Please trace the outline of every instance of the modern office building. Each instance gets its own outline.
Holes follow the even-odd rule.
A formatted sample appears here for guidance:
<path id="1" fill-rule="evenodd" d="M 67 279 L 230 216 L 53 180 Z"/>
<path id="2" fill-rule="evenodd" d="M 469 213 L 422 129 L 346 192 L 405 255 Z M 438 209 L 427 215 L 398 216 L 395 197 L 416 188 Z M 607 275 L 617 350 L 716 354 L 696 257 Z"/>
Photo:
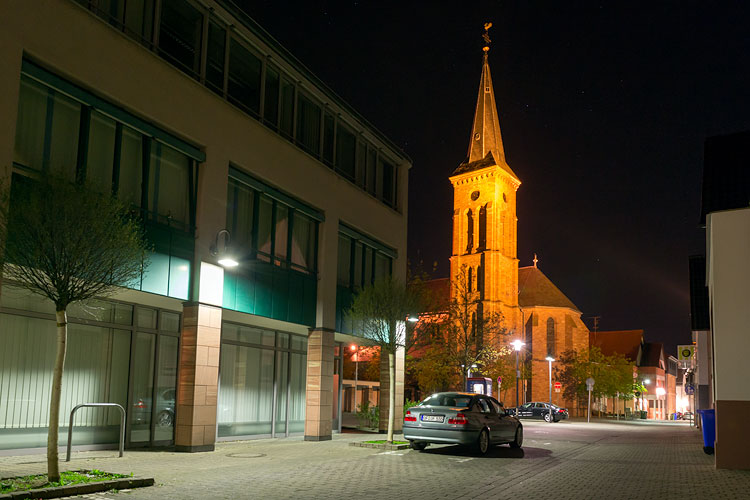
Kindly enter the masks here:
<path id="1" fill-rule="evenodd" d="M 131 203 L 140 213 L 153 252 L 140 282 L 112 297 L 72 307 L 60 421 L 61 433 L 66 433 L 69 410 L 78 403 L 111 402 L 122 404 L 128 413 L 125 443 L 129 446 L 172 446 L 185 451 L 211 450 L 216 440 L 304 433 L 308 440 L 327 440 L 340 424 L 341 346 L 352 339 L 343 314 L 356 288 L 388 273 L 406 277 L 407 188 L 410 159 L 231 2 L 202 0 L 4 0 L 0 7 L 0 175 L 11 183 L 24 176 L 37 177 L 52 171 L 87 180 Z M 0 288 L 0 450 L 45 446 L 55 330 L 53 305 L 5 281 Z M 117 440 L 118 417 L 116 412 L 85 408 L 75 418 L 74 445 L 110 445 Z M 231 252 L 240 266 L 224 270 L 217 261 Z"/>

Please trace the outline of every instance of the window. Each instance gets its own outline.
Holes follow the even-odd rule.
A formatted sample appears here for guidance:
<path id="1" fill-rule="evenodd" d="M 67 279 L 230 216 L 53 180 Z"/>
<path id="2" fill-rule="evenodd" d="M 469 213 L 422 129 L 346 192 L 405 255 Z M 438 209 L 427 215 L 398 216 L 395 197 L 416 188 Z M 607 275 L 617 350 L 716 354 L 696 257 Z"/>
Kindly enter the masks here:
<path id="1" fill-rule="evenodd" d="M 224 94 L 224 73 L 226 42 L 226 30 L 217 23 L 212 20 L 209 24 L 208 31 L 206 71 L 205 78 L 207 87 L 220 95 Z"/>
<path id="2" fill-rule="evenodd" d="M 289 268 L 306 273 L 312 273 L 316 267 L 315 261 L 317 237 L 317 221 L 305 212 L 301 205 L 293 206 L 296 202 L 288 199 L 288 204 L 270 196 L 259 190 L 264 189 L 258 181 L 248 180 L 252 186 L 240 179 L 245 175 L 237 170 L 239 178 L 230 177 L 228 184 L 226 223 L 231 235 L 231 245 L 232 251 L 245 258 L 261 260 L 285 268 Z M 273 196 L 285 198 L 277 193 Z"/>
<path id="3" fill-rule="evenodd" d="M 479 220 L 478 249 L 482 250 L 486 249 L 487 231 L 487 210 L 486 205 L 480 208 L 479 213 Z"/>
<path id="4" fill-rule="evenodd" d="M 144 140 L 143 135 L 128 127 L 122 125 L 121 129 L 119 165 L 119 175 L 117 181 L 117 191 L 119 199 L 136 206 L 141 206 L 142 188 L 143 156 L 143 146 Z"/>
<path id="5" fill-rule="evenodd" d="M 552 318 L 548 318 L 547 323 L 547 355 L 554 357 L 555 355 L 555 328 L 556 330 L 555 320 Z"/>
<path id="6" fill-rule="evenodd" d="M 254 55 L 238 41 L 232 37 L 230 44 L 229 77 L 227 90 L 230 101 L 257 116 L 260 110 L 261 60 Z"/>
<path id="7" fill-rule="evenodd" d="M 349 237 L 339 234 L 338 255 L 338 267 L 337 278 L 338 284 L 347 287 L 351 287 L 351 249 L 352 241 Z"/>
<path id="8" fill-rule="evenodd" d="M 357 147 L 356 158 L 356 165 L 355 182 L 360 188 L 365 189 L 366 185 L 366 171 L 367 151 L 367 147 L 366 142 L 358 141 Z"/>
<path id="9" fill-rule="evenodd" d="M 127 0 L 124 16 L 125 18 L 125 32 L 130 35 L 141 41 L 150 42 L 152 38 L 153 26 L 154 0 Z"/>
<path id="10" fill-rule="evenodd" d="M 377 158 L 377 151 L 373 149 L 368 149 L 366 165 L 366 191 L 373 195 L 376 195 L 376 170 L 377 166 L 376 162 Z"/>
<path id="11" fill-rule="evenodd" d="M 473 249 L 474 223 L 473 214 L 470 208 L 467 212 L 467 240 L 466 253 L 470 253 Z"/>
<path id="12" fill-rule="evenodd" d="M 117 132 L 116 122 L 102 114 L 95 111 L 91 113 L 90 121 L 86 171 L 88 180 L 102 192 L 107 192 L 113 190 L 113 172 L 115 144 Z"/>
<path id="13" fill-rule="evenodd" d="M 336 147 L 336 170 L 351 180 L 355 180 L 356 147 L 357 143 L 356 139 L 353 133 L 340 123 L 337 128 Z"/>
<path id="14" fill-rule="evenodd" d="M 381 184 L 382 188 L 382 193 L 380 193 L 380 197 L 387 205 L 393 206 L 394 202 L 394 166 L 390 163 L 382 159 L 379 163 L 379 170 L 382 176 L 382 180 Z"/>
<path id="15" fill-rule="evenodd" d="M 334 131 L 335 127 L 334 118 L 330 113 L 326 113 L 324 117 L 323 153 L 322 158 L 327 165 L 332 166 L 334 161 Z"/>
<path id="16" fill-rule="evenodd" d="M 151 156 L 149 170 L 149 196 L 147 209 L 167 223 L 188 221 L 188 178 L 191 160 L 184 155 L 169 147 L 158 142 L 154 141 L 151 148 Z"/>
<path id="17" fill-rule="evenodd" d="M 199 74 L 203 25 L 203 14 L 186 0 L 162 0 L 162 7 L 160 19 L 159 42 L 159 51 L 181 69 L 194 77 Z"/>
<path id="18" fill-rule="evenodd" d="M 21 78 L 15 143 L 14 162 L 25 167 L 35 170 L 42 170 L 45 159 L 45 146 L 47 111 L 50 89 L 28 78 Z"/>
<path id="19" fill-rule="evenodd" d="M 272 125 L 275 129 L 278 125 L 279 112 L 280 80 L 279 72 L 268 64 L 266 71 L 265 87 L 264 118 L 266 123 Z"/>
<path id="20" fill-rule="evenodd" d="M 321 110 L 308 96 L 301 92 L 298 95 L 297 137 L 297 141 L 300 146 L 307 151 L 317 156 L 320 150 L 320 130 Z"/>
<path id="21" fill-rule="evenodd" d="M 279 131 L 290 140 L 293 136 L 294 130 L 294 119 L 295 88 L 293 83 L 283 77 L 281 80 L 280 93 L 280 116 Z"/>

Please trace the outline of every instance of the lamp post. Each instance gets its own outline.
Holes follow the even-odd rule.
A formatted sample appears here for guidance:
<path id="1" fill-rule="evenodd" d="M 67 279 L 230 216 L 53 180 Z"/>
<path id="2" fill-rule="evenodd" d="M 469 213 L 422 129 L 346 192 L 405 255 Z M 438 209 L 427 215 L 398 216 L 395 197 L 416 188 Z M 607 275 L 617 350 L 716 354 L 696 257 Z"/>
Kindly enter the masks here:
<path id="1" fill-rule="evenodd" d="M 549 423 L 552 423 L 554 420 L 552 412 L 552 387 L 551 366 L 552 362 L 556 360 L 552 356 L 548 356 L 545 358 L 548 362 L 549 370 L 549 417 L 550 415 Z"/>
<path id="2" fill-rule="evenodd" d="M 516 415 L 518 415 L 519 399 L 519 380 L 520 376 L 519 363 L 519 353 L 522 347 L 526 344 L 520 340 L 514 340 L 512 344 L 516 353 Z M 498 390 L 499 393 L 499 387 Z"/>
<path id="3" fill-rule="evenodd" d="M 356 351 L 354 352 L 355 362 L 355 374 L 354 395 L 354 413 L 357 414 L 357 404 L 358 382 L 358 357 L 359 345 L 351 345 L 350 348 L 351 351 Z"/>
<path id="4" fill-rule="evenodd" d="M 645 387 L 650 384 L 651 380 L 647 378 L 643 380 L 644 387 Z M 642 392 L 641 405 L 641 410 L 644 411 L 644 405 L 645 407 L 644 401 L 644 397 Z M 646 412 L 648 417 L 648 409 L 645 409 Z M 646 392 L 648 391 L 643 391 Z"/>

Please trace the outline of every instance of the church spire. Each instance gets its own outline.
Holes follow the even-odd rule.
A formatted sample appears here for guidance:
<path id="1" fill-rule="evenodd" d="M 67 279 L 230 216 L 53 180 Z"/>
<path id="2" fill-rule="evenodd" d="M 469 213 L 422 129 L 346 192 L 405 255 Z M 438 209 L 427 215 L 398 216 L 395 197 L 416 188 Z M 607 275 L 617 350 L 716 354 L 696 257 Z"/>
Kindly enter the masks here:
<path id="1" fill-rule="evenodd" d="M 503 168 L 516 177 L 507 164 L 504 151 L 498 117 L 497 108 L 488 60 L 488 56 L 490 40 L 488 32 L 493 23 L 485 23 L 483 63 L 477 102 L 469 148 L 467 164 L 483 160 L 491 153 L 495 163 Z"/>

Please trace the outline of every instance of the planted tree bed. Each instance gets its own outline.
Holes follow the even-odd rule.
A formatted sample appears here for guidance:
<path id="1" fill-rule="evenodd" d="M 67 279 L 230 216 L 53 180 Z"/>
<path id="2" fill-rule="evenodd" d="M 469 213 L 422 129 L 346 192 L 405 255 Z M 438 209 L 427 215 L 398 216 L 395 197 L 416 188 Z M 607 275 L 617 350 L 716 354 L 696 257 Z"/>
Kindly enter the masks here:
<path id="1" fill-rule="evenodd" d="M 90 470 L 60 472 L 60 482 L 49 482 L 46 474 L 34 475 L 0 479 L 0 499 L 40 499 L 55 498 L 99 492 L 115 489 L 119 490 L 150 486 L 154 484 L 154 478 L 138 478 L 128 475 L 109 473 L 94 469 Z"/>
<path id="2" fill-rule="evenodd" d="M 389 443 L 385 440 L 370 440 L 372 441 L 354 442 L 350 443 L 350 446 L 360 447 L 381 449 L 390 450 L 400 450 L 409 448 L 409 443 L 406 441 L 393 441 L 393 443 Z"/>

